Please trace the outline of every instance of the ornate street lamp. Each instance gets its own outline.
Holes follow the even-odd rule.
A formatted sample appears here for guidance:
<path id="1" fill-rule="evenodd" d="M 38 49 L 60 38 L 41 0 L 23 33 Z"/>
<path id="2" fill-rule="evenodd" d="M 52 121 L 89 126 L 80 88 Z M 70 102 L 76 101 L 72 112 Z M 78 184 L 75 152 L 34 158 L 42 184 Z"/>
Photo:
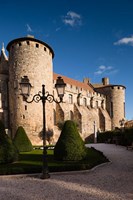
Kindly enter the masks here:
<path id="1" fill-rule="evenodd" d="M 31 101 L 29 101 L 27 100 L 30 94 L 31 87 L 32 87 L 27 76 L 23 76 L 25 77 L 21 78 L 20 86 L 21 88 L 21 95 L 23 96 L 23 100 L 27 102 L 28 103 L 32 103 L 33 101 L 37 103 L 40 101 L 42 101 L 43 113 L 43 159 L 42 174 L 41 178 L 44 179 L 50 178 L 50 176 L 48 172 L 47 155 L 46 138 L 46 127 L 45 106 L 46 100 L 50 103 L 54 102 L 53 101 L 59 104 L 59 103 L 63 102 L 63 98 L 65 90 L 65 87 L 66 85 L 63 80 L 62 77 L 58 77 L 56 81 L 55 87 L 57 91 L 58 96 L 60 100 L 59 101 L 55 100 L 53 95 L 49 94 L 49 92 L 45 92 L 45 85 L 42 85 L 42 92 L 40 91 L 36 94 L 34 95 Z"/>
<path id="2" fill-rule="evenodd" d="M 97 143 L 97 134 L 96 125 L 96 121 L 93 122 L 94 130 L 94 143 Z"/>
<path id="3" fill-rule="evenodd" d="M 25 77 L 21 78 L 20 86 L 21 90 L 21 94 L 23 95 L 23 99 L 26 100 L 27 100 L 27 99 L 30 94 L 31 87 L 32 87 L 27 76 L 23 76 Z"/>

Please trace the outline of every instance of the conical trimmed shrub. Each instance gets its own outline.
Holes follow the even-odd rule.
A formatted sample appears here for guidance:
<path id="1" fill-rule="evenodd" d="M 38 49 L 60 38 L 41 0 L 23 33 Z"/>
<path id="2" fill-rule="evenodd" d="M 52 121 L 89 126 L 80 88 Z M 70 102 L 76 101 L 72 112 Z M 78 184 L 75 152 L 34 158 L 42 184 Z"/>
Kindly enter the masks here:
<path id="1" fill-rule="evenodd" d="M 31 143 L 23 127 L 21 126 L 19 127 L 18 128 L 16 132 L 16 134 L 13 140 L 14 145 L 15 145 L 19 152 L 28 152 L 33 150 L 32 144 Z"/>
<path id="2" fill-rule="evenodd" d="M 4 124 L 0 121 L 0 164 L 9 163 L 16 161 L 18 158 L 18 152 L 14 145 L 13 145 L 12 141 L 6 133 L 5 130 Z"/>
<path id="3" fill-rule="evenodd" d="M 56 160 L 64 160 L 75 161 L 84 159 L 86 155 L 86 148 L 82 139 L 79 133 L 77 128 L 76 123 L 70 120 L 69 120 L 65 122 L 63 128 L 61 132 L 61 134 L 55 146 L 54 152 L 54 156 Z"/>

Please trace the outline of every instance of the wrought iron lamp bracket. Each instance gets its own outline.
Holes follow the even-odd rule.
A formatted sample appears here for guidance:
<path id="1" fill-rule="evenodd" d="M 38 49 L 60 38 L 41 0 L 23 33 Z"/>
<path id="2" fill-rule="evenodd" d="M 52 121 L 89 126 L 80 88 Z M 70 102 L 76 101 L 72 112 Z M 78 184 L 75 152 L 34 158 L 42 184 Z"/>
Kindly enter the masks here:
<path id="1" fill-rule="evenodd" d="M 50 103 L 54 102 L 58 104 L 64 101 L 61 100 L 63 100 L 60 96 L 60 100 L 59 101 L 55 99 L 53 95 L 49 94 L 49 92 L 46 92 L 44 96 L 40 90 L 38 93 L 39 94 L 35 94 L 32 99 L 33 100 L 28 101 L 30 100 L 27 100 L 27 97 L 24 97 L 24 101 L 28 102 L 26 103 L 30 103 L 34 102 L 39 103 L 40 100 L 42 100 L 42 102 L 46 102 L 46 100 Z"/>

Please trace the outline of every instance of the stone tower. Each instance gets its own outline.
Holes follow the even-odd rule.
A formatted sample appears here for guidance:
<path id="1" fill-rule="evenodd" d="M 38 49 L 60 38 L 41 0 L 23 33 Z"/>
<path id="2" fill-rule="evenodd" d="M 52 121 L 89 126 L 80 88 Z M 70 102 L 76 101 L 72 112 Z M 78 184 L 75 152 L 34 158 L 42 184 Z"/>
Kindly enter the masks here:
<path id="1" fill-rule="evenodd" d="M 109 111 L 111 119 L 112 119 L 112 129 L 114 129 L 116 127 L 120 127 L 120 120 L 124 119 L 125 117 L 125 87 L 121 85 L 113 85 L 109 87 L 108 86 L 108 90 L 109 94 L 107 98 L 107 110 Z"/>
<path id="2" fill-rule="evenodd" d="M 115 85 L 109 84 L 109 79 L 107 78 L 103 78 L 102 81 L 102 85 L 99 84 L 98 87 L 96 84 L 95 88 L 96 86 L 95 90 L 105 95 L 106 95 L 106 108 L 110 116 L 112 125 L 112 129 L 114 129 L 116 127 L 120 127 L 120 120 L 124 119 L 125 117 L 125 86 L 121 85 Z"/>
<path id="3" fill-rule="evenodd" d="M 51 47 L 47 44 L 39 40 L 38 40 L 31 36 L 26 36 L 28 37 L 19 38 L 12 41 L 7 45 L 7 49 L 9 53 L 9 100 L 10 126 L 12 134 L 12 137 L 14 137 L 16 130 L 19 126 L 23 126 L 33 144 L 39 142 L 39 134 L 42 130 L 42 107 L 41 100 L 38 104 L 34 102 L 29 104 L 24 101 L 21 94 L 20 86 L 21 78 L 27 76 L 32 86 L 30 95 L 28 100 L 31 100 L 34 94 L 36 94 L 42 90 L 42 84 L 44 84 L 47 91 L 51 94 L 53 94 L 53 67 L 52 58 L 54 57 L 54 53 Z M 46 103 L 46 123 L 47 128 L 53 128 L 53 107 L 50 103 Z"/>

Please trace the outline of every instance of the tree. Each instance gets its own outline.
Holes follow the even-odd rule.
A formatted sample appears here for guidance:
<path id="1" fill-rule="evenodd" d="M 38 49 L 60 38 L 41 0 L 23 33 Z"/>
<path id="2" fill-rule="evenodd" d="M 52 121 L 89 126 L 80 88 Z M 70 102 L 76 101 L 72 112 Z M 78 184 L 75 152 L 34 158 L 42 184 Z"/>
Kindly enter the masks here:
<path id="1" fill-rule="evenodd" d="M 48 141 L 49 145 L 52 144 L 53 138 L 54 133 L 52 129 L 48 128 L 46 131 L 46 140 Z M 41 140 L 43 140 L 43 130 L 38 134 L 40 135 L 38 135 Z"/>
<path id="2" fill-rule="evenodd" d="M 61 134 L 55 146 L 54 153 L 55 159 L 58 160 L 69 160 L 73 161 L 80 160 L 84 159 L 86 155 L 86 148 L 82 139 L 79 133 L 77 128 L 76 123 L 70 120 L 69 120 L 65 122 L 63 128 L 61 132 Z"/>
<path id="3" fill-rule="evenodd" d="M 18 158 L 18 152 L 14 145 L 13 145 L 12 141 L 7 134 L 6 134 L 4 125 L 2 121 L 0 121 L 0 164 L 9 163 L 10 163 L 17 160 Z"/>
<path id="4" fill-rule="evenodd" d="M 33 147 L 24 129 L 22 126 L 19 126 L 16 132 L 16 134 L 13 140 L 14 145 L 15 145 L 19 152 L 28 152 L 33 150 Z"/>

